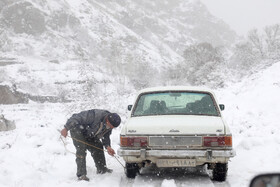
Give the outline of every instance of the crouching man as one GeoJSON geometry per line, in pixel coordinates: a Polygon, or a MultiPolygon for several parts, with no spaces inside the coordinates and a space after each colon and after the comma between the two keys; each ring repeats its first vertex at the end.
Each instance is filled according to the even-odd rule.
{"type": "Polygon", "coordinates": [[[67,137],[68,132],[70,129],[71,136],[73,139],[73,143],[76,149],[76,155],[77,173],[78,180],[84,180],[89,181],[89,178],[85,175],[87,175],[86,166],[86,151],[88,150],[93,158],[97,169],[97,174],[111,173],[113,171],[106,167],[106,162],[103,149],[103,145],[106,148],[109,155],[114,156],[115,152],[110,145],[110,135],[113,128],[118,127],[121,122],[121,119],[119,115],[115,113],[110,113],[109,111],[96,109],[91,109],[93,110],[83,111],[77,114],[73,114],[68,120],[65,126],[61,131],[61,136],[67,137]]]}

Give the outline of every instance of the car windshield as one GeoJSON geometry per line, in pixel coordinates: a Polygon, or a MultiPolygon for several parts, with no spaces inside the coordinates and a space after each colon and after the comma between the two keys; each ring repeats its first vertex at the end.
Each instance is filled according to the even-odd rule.
{"type": "Polygon", "coordinates": [[[175,91],[177,92],[159,92],[147,93],[140,95],[132,113],[132,116],[137,116],[158,115],[209,115],[218,116],[218,112],[211,96],[209,93],[193,92],[181,92],[175,91]]]}

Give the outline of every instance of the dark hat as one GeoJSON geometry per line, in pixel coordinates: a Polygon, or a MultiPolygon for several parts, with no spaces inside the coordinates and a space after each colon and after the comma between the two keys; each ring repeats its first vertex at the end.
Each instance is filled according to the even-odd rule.
{"type": "Polygon", "coordinates": [[[110,124],[114,126],[114,127],[118,127],[120,125],[121,121],[121,120],[120,116],[116,113],[110,113],[109,115],[108,113],[107,119],[109,120],[110,124]]]}

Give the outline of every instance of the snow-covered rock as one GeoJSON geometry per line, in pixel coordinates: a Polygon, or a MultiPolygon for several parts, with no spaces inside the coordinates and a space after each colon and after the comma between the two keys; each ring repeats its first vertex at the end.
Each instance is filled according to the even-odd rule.
{"type": "Polygon", "coordinates": [[[0,131],[7,131],[14,130],[16,127],[14,121],[7,120],[4,116],[5,115],[0,114],[0,131]]]}

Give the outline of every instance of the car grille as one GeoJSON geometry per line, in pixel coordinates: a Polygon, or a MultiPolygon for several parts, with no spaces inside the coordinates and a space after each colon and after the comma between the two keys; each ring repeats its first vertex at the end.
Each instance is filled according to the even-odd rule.
{"type": "Polygon", "coordinates": [[[189,137],[183,136],[150,136],[149,139],[149,146],[159,146],[168,147],[173,146],[171,147],[178,146],[201,146],[202,144],[202,138],[198,136],[187,136],[189,137]]]}

